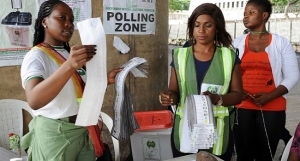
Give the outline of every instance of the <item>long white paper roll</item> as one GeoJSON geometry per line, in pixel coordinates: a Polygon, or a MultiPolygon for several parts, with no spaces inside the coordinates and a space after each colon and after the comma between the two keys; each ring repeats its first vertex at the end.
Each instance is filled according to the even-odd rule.
{"type": "Polygon", "coordinates": [[[107,52],[106,51],[106,39],[104,29],[101,22],[100,18],[92,18],[77,23],[78,28],[82,44],[85,45],[97,45],[97,49],[96,54],[90,61],[86,63],[87,75],[87,79],[82,99],[76,121],[75,125],[83,126],[96,125],[98,121],[98,117],[99,117],[103,102],[105,91],[106,93],[107,81],[107,77],[106,56],[107,52]]]}

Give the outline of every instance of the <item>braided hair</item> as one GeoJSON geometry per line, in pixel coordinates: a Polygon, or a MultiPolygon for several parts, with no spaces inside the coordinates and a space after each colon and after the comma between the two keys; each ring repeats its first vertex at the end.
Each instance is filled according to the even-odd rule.
{"type": "MultiPolygon", "coordinates": [[[[35,29],[34,35],[33,46],[37,45],[38,44],[43,42],[44,40],[45,34],[45,30],[42,24],[43,19],[51,14],[56,4],[63,3],[63,4],[65,3],[60,0],[48,0],[44,2],[43,2],[40,7],[39,9],[38,16],[35,22],[34,31],[35,29]]],[[[63,42],[64,48],[68,51],[70,51],[70,47],[68,43],[69,42],[63,42]]]]}

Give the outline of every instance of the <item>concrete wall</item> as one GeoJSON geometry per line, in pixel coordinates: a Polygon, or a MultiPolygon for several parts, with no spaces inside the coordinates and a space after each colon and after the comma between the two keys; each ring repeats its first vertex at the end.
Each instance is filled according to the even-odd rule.
{"type": "MultiPolygon", "coordinates": [[[[115,35],[120,37],[131,49],[129,53],[125,55],[120,55],[118,51],[113,46],[113,35],[107,35],[107,69],[109,70],[115,67],[118,67],[134,57],[141,57],[146,59],[149,65],[148,72],[148,78],[135,78],[130,74],[128,75],[126,83],[130,90],[133,101],[135,111],[144,111],[165,109],[165,107],[160,106],[158,99],[158,95],[161,90],[167,89],[168,79],[168,10],[168,1],[156,1],[156,28],[155,35],[136,36],[134,35],[115,35]]],[[[11,66],[9,67],[0,67],[0,99],[17,99],[26,101],[25,93],[21,86],[20,73],[20,66],[11,66]]],[[[102,110],[109,115],[113,117],[114,86],[110,85],[107,90],[102,110]]],[[[103,0],[92,0],[92,17],[102,17],[103,11],[102,7],[103,5],[103,0]]],[[[120,147],[121,151],[121,160],[124,160],[130,154],[130,141],[128,140],[121,141],[120,147]]],[[[80,44],[80,42],[78,31],[75,31],[69,45],[80,44]]],[[[110,136],[107,130],[104,133],[104,139],[112,148],[110,136]]],[[[26,126],[32,117],[25,112],[25,124],[26,126]]],[[[27,132],[29,128],[25,128],[24,131],[27,132]]]]}
{"type": "MultiPolygon", "coordinates": [[[[268,23],[266,25],[267,30],[268,30],[273,33],[276,33],[290,40],[292,44],[296,43],[299,44],[300,42],[300,18],[298,17],[299,18],[284,19],[286,18],[276,19],[270,19],[268,23]]],[[[171,24],[169,26],[169,43],[174,44],[178,43],[180,40],[185,43],[187,26],[187,21],[181,20],[177,20],[177,24],[174,19],[171,24]]],[[[242,21],[238,20],[239,21],[226,21],[226,27],[227,31],[231,34],[232,38],[235,38],[242,35],[245,28],[242,21]]]]}

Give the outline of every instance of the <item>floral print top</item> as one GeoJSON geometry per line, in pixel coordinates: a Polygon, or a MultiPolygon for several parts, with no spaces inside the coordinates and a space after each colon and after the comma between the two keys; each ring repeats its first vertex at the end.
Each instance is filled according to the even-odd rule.
{"type": "Polygon", "coordinates": [[[299,123],[295,132],[294,139],[293,139],[291,147],[290,152],[293,152],[298,154],[299,157],[300,155],[300,123],[299,123]]]}

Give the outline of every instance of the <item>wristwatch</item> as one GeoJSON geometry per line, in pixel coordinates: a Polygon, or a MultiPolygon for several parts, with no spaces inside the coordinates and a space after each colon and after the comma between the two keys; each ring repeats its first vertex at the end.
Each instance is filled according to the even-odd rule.
{"type": "Polygon", "coordinates": [[[219,99],[216,105],[219,106],[221,106],[223,103],[222,95],[219,95],[220,98],[219,99]]]}

